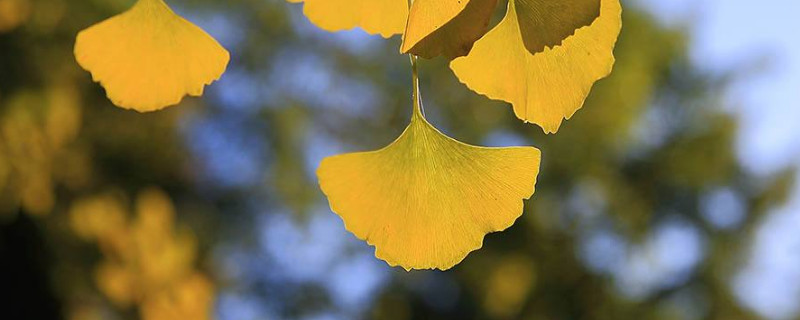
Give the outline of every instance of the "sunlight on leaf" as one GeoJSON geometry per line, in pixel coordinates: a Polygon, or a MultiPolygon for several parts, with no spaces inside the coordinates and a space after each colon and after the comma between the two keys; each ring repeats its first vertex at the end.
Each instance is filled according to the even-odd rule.
{"type": "Polygon", "coordinates": [[[466,55],[472,47],[473,43],[485,34],[489,22],[498,0],[473,0],[451,1],[427,0],[415,0],[410,10],[408,22],[403,38],[401,52],[414,54],[424,58],[431,58],[441,55],[451,59],[455,57],[466,55]]]}
{"type": "Polygon", "coordinates": [[[370,34],[379,34],[384,38],[403,33],[408,15],[408,0],[286,0],[293,3],[304,3],[304,13],[310,21],[320,28],[332,32],[352,29],[358,27],[370,34]]]}
{"type": "Polygon", "coordinates": [[[489,148],[466,145],[443,134],[426,121],[416,106],[410,124],[397,140],[381,150],[338,155],[324,159],[317,172],[322,190],[328,197],[332,209],[344,220],[346,228],[359,238],[376,247],[375,256],[394,266],[399,265],[406,269],[448,269],[463,260],[468,253],[481,247],[485,234],[506,229],[522,214],[523,200],[530,198],[533,193],[540,162],[540,151],[532,147],[489,148]]]}
{"type": "Polygon", "coordinates": [[[605,77],[610,73],[614,62],[613,49],[621,27],[621,8],[618,0],[602,0],[600,17],[589,26],[577,30],[574,35],[563,41],[562,45],[532,55],[520,40],[521,35],[516,6],[517,1],[510,1],[505,18],[482,38],[476,42],[470,54],[452,61],[451,68],[459,79],[471,89],[490,98],[510,102],[517,117],[525,121],[539,124],[547,134],[557,131],[563,119],[569,119],[582,105],[595,81],[605,77]]]}
{"type": "Polygon", "coordinates": [[[81,66],[92,73],[93,80],[104,86],[111,101],[118,106],[143,112],[157,110],[179,103],[184,95],[201,96],[205,86],[220,78],[229,61],[229,53],[214,39],[198,27],[177,15],[161,0],[139,0],[131,9],[82,31],[78,34],[74,50],[76,59],[81,66]]]}

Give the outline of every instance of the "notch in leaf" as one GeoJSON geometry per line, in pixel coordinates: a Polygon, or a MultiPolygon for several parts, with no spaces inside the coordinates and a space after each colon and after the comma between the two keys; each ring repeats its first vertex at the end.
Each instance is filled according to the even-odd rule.
{"type": "Polygon", "coordinates": [[[552,48],[558,46],[567,38],[575,34],[578,29],[591,25],[600,15],[601,0],[515,0],[517,18],[523,42],[527,50],[533,54],[541,52],[547,47],[552,48]]]}
{"type": "Polygon", "coordinates": [[[566,38],[561,45],[533,54],[521,43],[521,31],[518,13],[522,4],[529,0],[510,0],[507,13],[501,22],[475,43],[474,47],[467,56],[454,59],[450,65],[458,79],[471,89],[492,99],[501,100],[511,103],[517,118],[540,125],[546,133],[553,133],[557,131],[563,119],[568,119],[582,106],[594,83],[610,74],[614,61],[613,50],[621,28],[621,8],[619,0],[602,0],[601,15],[590,26],[576,30],[574,35],[566,38]]]}

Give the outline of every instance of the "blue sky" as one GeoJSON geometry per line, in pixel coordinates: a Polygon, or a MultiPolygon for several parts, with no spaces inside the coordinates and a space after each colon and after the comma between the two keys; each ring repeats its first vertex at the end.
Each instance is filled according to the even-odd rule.
{"type": "Polygon", "coordinates": [[[800,2],[793,0],[768,0],[758,1],[736,0],[706,0],[702,1],[680,0],[640,0],[636,3],[645,7],[667,24],[689,24],[692,33],[691,53],[693,60],[699,67],[713,71],[732,69],[750,73],[733,86],[726,96],[728,107],[743,119],[739,140],[739,156],[742,163],[752,172],[763,175],[773,173],[783,167],[797,162],[800,157],[800,126],[796,125],[800,117],[800,38],[797,34],[800,29],[800,20],[797,16],[800,11],[800,2]]]}
{"type": "MultiPolygon", "coordinates": [[[[800,164],[800,38],[797,34],[800,30],[800,0],[707,0],[703,1],[683,0],[640,0],[635,3],[648,9],[664,23],[670,25],[688,26],[692,37],[690,50],[693,61],[700,67],[709,71],[736,70],[746,74],[725,93],[724,100],[729,111],[739,116],[741,124],[737,148],[739,159],[746,169],[760,176],[774,174],[787,166],[800,164]]],[[[794,196],[786,206],[775,209],[761,221],[758,230],[753,236],[749,261],[731,282],[735,294],[744,304],[770,319],[789,319],[799,312],[800,291],[800,189],[795,187],[794,196]]]]}

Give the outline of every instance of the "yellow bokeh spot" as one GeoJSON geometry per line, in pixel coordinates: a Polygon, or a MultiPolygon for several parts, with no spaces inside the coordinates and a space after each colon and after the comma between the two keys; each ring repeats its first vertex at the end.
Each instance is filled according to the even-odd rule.
{"type": "Polygon", "coordinates": [[[44,172],[36,171],[30,171],[24,184],[20,190],[22,206],[31,214],[41,216],[49,214],[55,203],[55,196],[53,192],[53,186],[49,171],[44,172]]]}
{"type": "Polygon", "coordinates": [[[496,263],[497,267],[488,273],[487,288],[484,300],[484,307],[489,314],[496,318],[507,319],[518,318],[519,314],[535,283],[535,273],[533,261],[528,256],[520,255],[505,257],[496,263]]]}
{"type": "Polygon", "coordinates": [[[116,305],[124,308],[131,305],[140,293],[137,289],[135,270],[130,270],[123,265],[110,262],[104,262],[95,270],[95,280],[98,285],[100,291],[112,302],[116,305]]]}
{"type": "Polygon", "coordinates": [[[40,91],[23,90],[5,99],[0,107],[4,111],[0,115],[0,214],[11,214],[20,209],[29,214],[42,216],[49,214],[56,202],[56,195],[53,189],[60,182],[55,175],[55,165],[68,150],[67,146],[76,137],[80,124],[80,108],[77,102],[76,90],[72,85],[64,83],[55,83],[47,86],[40,91]]]}
{"type": "Polygon", "coordinates": [[[29,19],[31,12],[31,5],[30,0],[0,0],[0,34],[11,31],[24,23],[29,19]]]}
{"type": "Polygon", "coordinates": [[[325,30],[330,32],[346,30],[358,27],[370,34],[379,34],[386,38],[403,33],[408,15],[408,0],[286,0],[295,3],[304,2],[304,13],[312,23],[325,30]]]}
{"type": "Polygon", "coordinates": [[[82,113],[81,111],[79,94],[74,86],[62,85],[64,86],[53,86],[47,90],[46,95],[49,107],[44,119],[44,129],[53,149],[61,149],[76,138],[80,130],[82,113]]]}
{"type": "Polygon", "coordinates": [[[488,23],[497,4],[497,0],[473,0],[451,1],[429,0],[415,0],[411,6],[408,21],[401,48],[401,52],[414,54],[426,58],[430,58],[441,55],[451,58],[466,55],[475,41],[479,39],[486,31],[488,23]]]}
{"type": "Polygon", "coordinates": [[[229,61],[229,53],[214,39],[201,29],[177,15],[161,0],[139,0],[130,10],[83,30],[78,34],[75,46],[75,56],[78,63],[92,74],[93,80],[104,86],[110,100],[118,106],[143,112],[158,110],[179,103],[185,95],[201,96],[205,86],[218,79],[226,68],[229,61]]]}
{"type": "Polygon", "coordinates": [[[99,307],[97,303],[90,303],[75,303],[69,307],[68,315],[65,318],[69,320],[103,320],[107,318],[104,313],[101,307],[99,307]]]}
{"type": "Polygon", "coordinates": [[[213,284],[204,276],[198,273],[195,273],[175,285],[165,290],[162,290],[153,295],[148,297],[143,301],[141,310],[143,319],[150,320],[164,320],[185,319],[202,320],[211,319],[211,308],[213,304],[214,292],[213,284]]]}
{"type": "Polygon", "coordinates": [[[517,117],[525,121],[539,124],[547,134],[557,131],[563,119],[569,119],[582,105],[595,81],[605,77],[610,73],[614,62],[613,50],[621,27],[621,7],[618,0],[602,0],[600,16],[590,25],[577,30],[574,35],[565,39],[560,46],[545,49],[538,54],[531,54],[521,40],[520,25],[515,7],[518,0],[511,0],[505,18],[482,38],[476,42],[469,55],[453,60],[450,66],[458,78],[471,89],[490,98],[510,102],[517,117]]]}
{"type": "Polygon", "coordinates": [[[72,204],[70,211],[70,220],[71,226],[78,236],[85,240],[93,240],[111,237],[115,234],[119,234],[126,226],[126,210],[115,197],[110,194],[81,199],[72,204]]]}
{"type": "Polygon", "coordinates": [[[481,247],[485,234],[506,229],[522,214],[523,201],[533,194],[540,161],[540,151],[532,147],[486,148],[464,144],[444,135],[425,120],[416,107],[411,123],[397,140],[381,150],[338,155],[324,159],[317,172],[322,190],[328,197],[332,210],[342,217],[347,229],[359,238],[376,247],[376,256],[393,266],[401,266],[406,269],[448,269],[463,260],[468,253],[481,247]]]}
{"type": "Polygon", "coordinates": [[[83,239],[97,242],[104,258],[95,270],[94,277],[99,291],[118,307],[125,309],[136,305],[144,320],[178,319],[209,319],[214,297],[214,290],[212,282],[194,267],[197,256],[197,241],[193,233],[184,228],[176,228],[175,209],[167,194],[158,189],[148,189],[140,192],[136,200],[136,214],[134,219],[130,219],[121,199],[110,194],[88,197],[73,204],[69,214],[73,230],[83,239]]]}

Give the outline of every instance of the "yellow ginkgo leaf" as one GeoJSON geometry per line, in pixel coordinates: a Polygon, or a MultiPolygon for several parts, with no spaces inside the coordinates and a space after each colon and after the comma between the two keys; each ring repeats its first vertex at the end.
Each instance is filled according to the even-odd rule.
{"type": "Polygon", "coordinates": [[[229,53],[214,39],[198,27],[174,13],[162,0],[139,0],[130,10],[81,31],[77,37],[75,47],[76,60],[85,69],[91,72],[94,80],[104,86],[111,101],[118,106],[143,112],[157,110],[179,103],[184,95],[201,96],[205,86],[218,79],[226,68],[229,61],[229,53]]]}
{"type": "Polygon", "coordinates": [[[577,30],[574,35],[564,40],[560,46],[545,49],[538,54],[531,54],[520,40],[521,34],[516,8],[518,0],[510,0],[506,17],[482,38],[476,42],[469,55],[453,60],[450,65],[457,77],[472,90],[491,98],[510,102],[517,117],[525,121],[539,124],[547,134],[557,131],[563,119],[569,119],[582,105],[595,81],[607,76],[611,71],[614,61],[613,51],[621,26],[621,7],[618,0],[602,0],[600,16],[589,26],[577,30]]]}
{"type": "Polygon", "coordinates": [[[406,269],[448,269],[463,260],[468,253],[481,247],[485,234],[506,229],[522,214],[523,201],[533,194],[540,161],[540,151],[532,147],[489,148],[467,145],[446,136],[429,124],[416,107],[410,124],[398,139],[382,150],[338,155],[324,159],[317,172],[322,191],[327,195],[332,209],[342,218],[347,229],[359,238],[376,247],[375,256],[394,266],[399,265],[406,269]]]}
{"type": "Polygon", "coordinates": [[[359,27],[370,34],[379,34],[386,38],[396,34],[403,33],[408,15],[408,0],[286,0],[295,3],[304,2],[304,13],[312,23],[327,31],[340,31],[359,27]]]}
{"type": "Polygon", "coordinates": [[[572,35],[577,29],[590,25],[600,14],[601,0],[572,0],[564,1],[542,0],[516,0],[516,11],[523,42],[530,53],[539,53],[546,47],[554,47],[561,44],[563,40],[572,35]]]}
{"type": "Polygon", "coordinates": [[[490,18],[498,0],[415,0],[411,7],[401,49],[402,53],[411,53],[426,58],[442,55],[451,59],[455,57],[466,55],[470,50],[474,42],[484,35],[490,18]]]}

